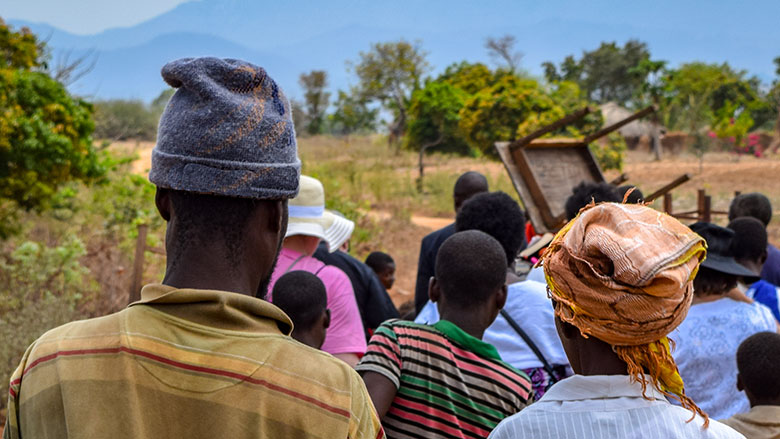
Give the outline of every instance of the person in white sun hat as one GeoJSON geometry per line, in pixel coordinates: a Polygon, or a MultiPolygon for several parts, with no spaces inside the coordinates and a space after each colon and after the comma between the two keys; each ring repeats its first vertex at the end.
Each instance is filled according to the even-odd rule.
{"type": "Polygon", "coordinates": [[[326,265],[312,256],[321,240],[328,243],[330,251],[334,251],[349,238],[354,227],[354,223],[325,209],[325,195],[321,182],[314,178],[302,175],[300,179],[300,189],[297,196],[289,201],[288,208],[289,216],[287,229],[280,254],[270,282],[268,300],[274,302],[270,294],[278,278],[289,271],[300,270],[311,272],[320,278],[325,285],[327,294],[327,306],[331,314],[331,320],[322,349],[353,366],[366,351],[366,343],[362,321],[350,281],[346,274],[337,267],[326,265]]]}

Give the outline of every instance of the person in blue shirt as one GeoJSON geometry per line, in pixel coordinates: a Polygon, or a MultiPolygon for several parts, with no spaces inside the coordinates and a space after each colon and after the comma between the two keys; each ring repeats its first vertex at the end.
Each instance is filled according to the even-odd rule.
{"type": "MultiPolygon", "coordinates": [[[[728,216],[730,222],[740,217],[752,217],[758,219],[766,228],[770,222],[772,217],[772,208],[771,203],[767,197],[760,193],[749,193],[736,196],[731,203],[728,216]]],[[[780,250],[768,242],[767,247],[767,256],[760,273],[762,279],[774,285],[780,285],[780,250]]]]}
{"type": "MultiPolygon", "coordinates": [[[[732,251],[737,262],[758,274],[761,272],[768,255],[767,246],[767,233],[763,223],[752,217],[742,217],[732,220],[728,227],[736,233],[732,243],[732,251]]],[[[780,322],[780,315],[779,290],[777,286],[763,279],[749,285],[746,295],[752,299],[768,307],[776,319],[780,322]]]]}

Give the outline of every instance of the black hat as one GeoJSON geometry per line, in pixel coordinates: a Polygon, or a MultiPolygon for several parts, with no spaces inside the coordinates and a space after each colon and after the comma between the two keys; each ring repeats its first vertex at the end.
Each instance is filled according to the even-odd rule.
{"type": "Polygon", "coordinates": [[[752,283],[759,280],[761,276],[737,262],[734,258],[731,248],[731,244],[735,234],[732,230],[711,223],[701,222],[697,222],[688,227],[701,236],[707,242],[707,256],[701,266],[726,274],[742,277],[747,284],[752,283]]]}

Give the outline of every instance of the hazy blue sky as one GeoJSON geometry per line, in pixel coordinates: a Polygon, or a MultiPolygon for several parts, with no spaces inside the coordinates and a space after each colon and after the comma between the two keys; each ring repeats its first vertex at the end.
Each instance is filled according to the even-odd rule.
{"type": "Polygon", "coordinates": [[[187,0],[1,0],[0,5],[0,17],[18,19],[34,22],[44,22],[75,34],[93,34],[109,28],[131,26],[146,20],[169,10],[187,0]]]}

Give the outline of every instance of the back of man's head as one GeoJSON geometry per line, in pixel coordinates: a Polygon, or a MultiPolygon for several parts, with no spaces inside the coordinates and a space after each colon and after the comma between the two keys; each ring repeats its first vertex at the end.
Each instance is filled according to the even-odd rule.
{"type": "Polygon", "coordinates": [[[518,253],[525,246],[525,215],[516,201],[502,191],[477,194],[463,204],[456,217],[456,231],[478,230],[486,233],[498,241],[501,245],[507,257],[507,265],[511,265],[518,253]]]}
{"type": "Polygon", "coordinates": [[[483,174],[475,171],[468,171],[460,176],[454,185],[453,194],[454,205],[456,212],[458,211],[464,202],[476,194],[489,191],[487,180],[483,174]]]}
{"type": "Polygon", "coordinates": [[[567,220],[572,220],[582,208],[593,202],[599,203],[602,202],[621,202],[622,199],[614,186],[604,182],[597,183],[591,182],[582,182],[572,189],[572,194],[567,200],[565,204],[565,209],[567,220]]]}
{"type": "MultiPolygon", "coordinates": [[[[284,203],[298,192],[300,168],[290,106],[283,92],[262,68],[240,60],[209,58],[184,58],[166,64],[162,70],[163,79],[176,90],[161,116],[149,179],[158,187],[157,206],[164,219],[169,222],[166,243],[168,249],[167,274],[175,273],[180,258],[187,252],[197,261],[197,251],[206,256],[227,258],[231,271],[244,262],[249,280],[259,278],[258,294],[264,294],[264,285],[269,279],[279,244],[286,223],[286,210],[284,203]],[[248,233],[249,223],[253,217],[253,226],[272,233],[248,233]],[[254,260],[241,255],[246,252],[252,252],[254,260]]],[[[225,279],[231,273],[215,273],[225,279]]]]}
{"type": "Polygon", "coordinates": [[[739,379],[750,399],[751,405],[780,405],[780,354],[780,334],[772,332],[760,332],[750,336],[741,343],[737,351],[737,362],[739,379]]]}
{"type": "Polygon", "coordinates": [[[296,331],[308,331],[317,323],[327,308],[327,297],[326,288],[321,280],[315,275],[306,271],[297,270],[288,272],[280,277],[275,284],[272,292],[273,303],[288,315],[293,322],[296,331]]]}
{"type": "Polygon", "coordinates": [[[750,216],[757,219],[767,226],[771,220],[772,216],[772,208],[771,203],[767,197],[760,193],[749,193],[738,195],[733,199],[729,208],[729,212],[728,217],[730,221],[740,217],[750,216]]]}
{"type": "Polygon", "coordinates": [[[731,246],[733,255],[738,262],[743,261],[749,261],[759,263],[763,263],[767,253],[768,238],[765,226],[758,219],[751,217],[740,217],[733,220],[729,223],[728,228],[734,231],[734,235],[731,246]]]}
{"type": "Polygon", "coordinates": [[[455,307],[466,310],[484,303],[497,291],[504,285],[506,273],[506,255],[499,242],[486,233],[476,230],[468,230],[461,232],[455,233],[444,242],[438,252],[435,265],[435,278],[447,302],[455,307]]]}

